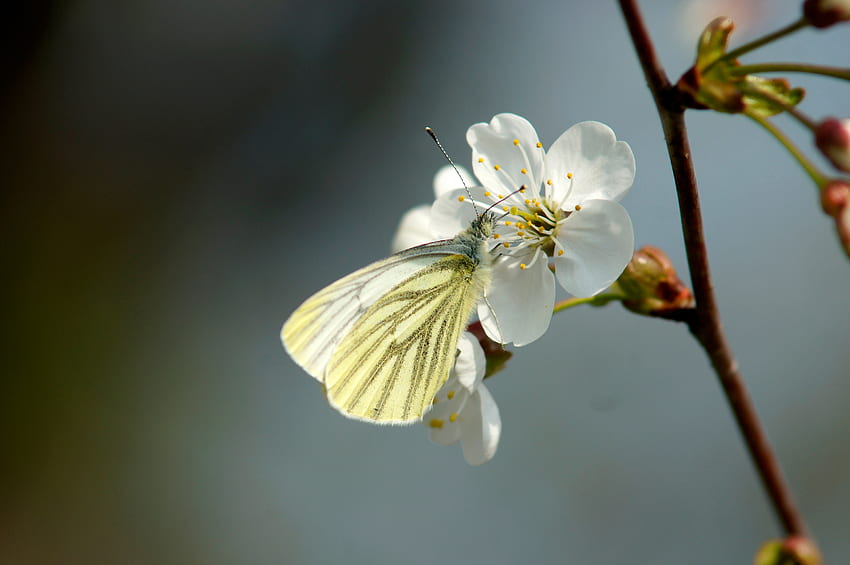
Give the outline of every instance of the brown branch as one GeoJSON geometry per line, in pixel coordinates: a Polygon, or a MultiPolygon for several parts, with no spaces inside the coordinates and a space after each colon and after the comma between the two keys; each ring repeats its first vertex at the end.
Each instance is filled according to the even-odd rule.
{"type": "Polygon", "coordinates": [[[701,216],[698,191],[684,118],[684,106],[661,66],[635,0],[619,0],[626,24],[659,113],[666,140],[676,187],[690,274],[696,303],[696,312],[688,324],[691,332],[703,348],[721,384],[742,435],[778,518],[787,535],[804,535],[804,524],[784,480],[778,463],[759,420],[722,329],[710,274],[701,216]]]}

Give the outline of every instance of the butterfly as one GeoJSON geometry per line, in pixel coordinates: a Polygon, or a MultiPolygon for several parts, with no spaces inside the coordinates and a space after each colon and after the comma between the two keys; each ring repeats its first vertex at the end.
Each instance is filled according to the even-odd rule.
{"type": "Polygon", "coordinates": [[[490,284],[492,259],[487,241],[493,233],[496,219],[492,213],[486,211],[475,216],[468,228],[451,239],[432,242],[405,250],[353,272],[314,294],[295,310],[282,327],[281,338],[286,351],[307,372],[322,383],[328,402],[345,416],[378,424],[403,424],[419,420],[431,404],[436,393],[447,380],[456,359],[458,340],[477,303],[484,298],[490,284]]]}

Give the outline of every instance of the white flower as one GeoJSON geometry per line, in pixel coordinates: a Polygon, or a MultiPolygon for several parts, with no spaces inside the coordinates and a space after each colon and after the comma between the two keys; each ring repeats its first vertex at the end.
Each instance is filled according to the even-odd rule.
{"type": "MultiPolygon", "coordinates": [[[[581,297],[591,296],[603,290],[616,280],[630,260],[634,250],[633,228],[627,212],[618,202],[632,186],[635,169],[634,157],[627,143],[617,140],[614,133],[607,125],[597,122],[583,122],[573,126],[560,136],[547,153],[543,148],[532,125],[522,117],[512,114],[499,114],[489,123],[476,124],[469,128],[467,138],[473,152],[473,169],[482,186],[469,188],[479,212],[497,203],[495,211],[503,214],[494,235],[494,247],[498,244],[493,270],[493,281],[478,309],[479,317],[488,336],[501,343],[528,344],[544,334],[549,325],[555,300],[555,278],[571,294],[581,297]],[[554,277],[549,267],[550,256],[555,269],[554,277]]],[[[463,198],[466,192],[456,174],[444,168],[435,180],[436,199],[429,216],[423,206],[409,212],[402,224],[397,240],[419,243],[452,237],[468,226],[477,211],[463,198]],[[456,190],[447,190],[445,183],[452,183],[456,190]]]]}
{"type": "Polygon", "coordinates": [[[484,352],[474,335],[466,331],[460,338],[458,346],[459,354],[449,379],[436,395],[431,409],[423,418],[424,425],[429,428],[431,441],[440,445],[450,445],[460,441],[466,461],[471,465],[479,465],[488,461],[494,456],[498,446],[501,428],[501,422],[498,407],[482,381],[485,373],[486,361],[484,352]]]}

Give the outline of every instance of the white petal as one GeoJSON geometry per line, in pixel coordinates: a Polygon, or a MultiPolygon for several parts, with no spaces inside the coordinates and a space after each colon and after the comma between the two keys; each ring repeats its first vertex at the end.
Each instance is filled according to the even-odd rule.
{"type": "Polygon", "coordinates": [[[457,164],[457,171],[448,164],[439,169],[435,175],[433,183],[435,198],[438,198],[447,192],[464,187],[464,182],[467,187],[475,186],[479,184],[472,176],[467,169],[457,164]],[[463,182],[459,176],[458,171],[463,178],[463,182]]]}
{"type": "Polygon", "coordinates": [[[481,213],[490,205],[492,198],[486,196],[484,187],[469,187],[469,193],[478,204],[474,205],[469,200],[466,189],[456,189],[445,193],[435,200],[430,210],[430,230],[435,239],[445,239],[452,238],[460,232],[469,228],[470,224],[476,217],[476,212],[481,213]]]}
{"type": "Polygon", "coordinates": [[[525,185],[538,197],[537,191],[541,181],[545,152],[539,144],[538,136],[532,125],[520,116],[505,113],[497,115],[488,123],[481,123],[471,126],[467,133],[467,140],[473,151],[473,171],[482,184],[489,189],[506,195],[525,185]]]}
{"type": "Polygon", "coordinates": [[[618,278],[632,257],[634,250],[634,238],[631,220],[625,209],[618,203],[608,200],[591,200],[584,202],[580,211],[574,212],[560,225],[557,239],[559,245],[556,249],[554,262],[556,275],[560,284],[569,292],[578,297],[589,297],[606,288],[618,278]],[[557,255],[560,249],[564,251],[563,255],[557,255]]]}
{"type": "Polygon", "coordinates": [[[495,455],[500,437],[501,421],[498,406],[486,387],[482,384],[467,402],[464,410],[460,416],[461,442],[465,459],[471,465],[479,465],[488,461],[495,455]]]}
{"type": "Polygon", "coordinates": [[[457,357],[453,371],[460,385],[464,387],[470,392],[474,392],[483,379],[486,368],[486,360],[484,351],[476,337],[469,332],[464,332],[459,339],[458,346],[459,353],[457,357]]]}
{"type": "Polygon", "coordinates": [[[495,341],[520,346],[530,343],[542,336],[548,328],[551,319],[555,296],[555,286],[554,277],[548,267],[548,258],[543,251],[538,249],[524,256],[504,256],[496,260],[493,267],[493,277],[491,285],[486,294],[487,300],[478,305],[478,314],[487,335],[495,341]],[[525,263],[529,266],[525,269],[519,268],[521,263],[525,263]]]}
{"type": "Polygon", "coordinates": [[[435,240],[431,232],[430,226],[431,222],[431,206],[427,205],[421,205],[411,209],[403,215],[398,227],[392,243],[392,252],[394,253],[418,245],[430,242],[435,240]]]}
{"type": "Polygon", "coordinates": [[[425,426],[429,428],[429,437],[432,442],[441,445],[450,445],[461,439],[460,414],[468,402],[471,394],[459,383],[457,378],[453,377],[448,380],[436,395],[436,402],[424,416],[422,421],[425,426]]]}
{"type": "Polygon", "coordinates": [[[551,179],[553,188],[552,201],[560,204],[564,210],[571,210],[574,206],[590,199],[606,199],[618,201],[627,193],[633,182],[635,173],[635,161],[634,156],[628,144],[622,141],[617,141],[613,130],[606,125],[598,122],[582,122],[571,127],[558,138],[546,155],[545,179],[551,179]],[[568,173],[572,173],[572,179],[568,178],[568,173]]]}

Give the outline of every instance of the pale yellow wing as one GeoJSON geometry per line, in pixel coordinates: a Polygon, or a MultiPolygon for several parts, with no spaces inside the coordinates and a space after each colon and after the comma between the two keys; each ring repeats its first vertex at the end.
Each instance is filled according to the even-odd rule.
{"type": "Polygon", "coordinates": [[[446,253],[434,252],[429,245],[419,249],[406,251],[369,265],[339,280],[319,291],[305,301],[286,321],[281,331],[281,337],[285,348],[295,361],[317,380],[323,381],[326,368],[333,352],[360,316],[382,296],[398,284],[422,269],[445,257],[446,253]]]}
{"type": "Polygon", "coordinates": [[[335,350],[326,369],[324,380],[328,400],[336,408],[349,417],[380,423],[403,423],[419,420],[440,387],[446,382],[455,359],[458,339],[478,299],[483,285],[477,280],[476,263],[465,254],[452,254],[437,259],[388,291],[361,316],[346,333],[335,350]]]}

